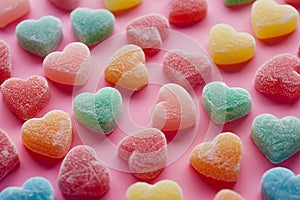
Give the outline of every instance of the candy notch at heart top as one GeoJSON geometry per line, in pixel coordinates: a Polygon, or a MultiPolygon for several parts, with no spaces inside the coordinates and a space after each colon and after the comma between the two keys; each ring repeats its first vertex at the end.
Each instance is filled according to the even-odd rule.
{"type": "Polygon", "coordinates": [[[71,12],[71,20],[73,31],[76,37],[79,41],[84,43],[88,46],[98,43],[109,37],[112,33],[114,29],[114,25],[115,19],[114,15],[109,11],[105,9],[98,9],[94,10],[87,8],[77,8],[71,12]]]}
{"type": "Polygon", "coordinates": [[[261,182],[261,188],[262,194],[265,200],[285,199],[292,200],[299,200],[300,198],[300,189],[299,191],[300,183],[300,175],[296,175],[290,170],[286,168],[282,167],[276,167],[271,169],[270,169],[264,173],[261,182]]]}
{"type": "Polygon", "coordinates": [[[254,2],[252,6],[251,13],[251,21],[253,30],[255,34],[258,39],[268,39],[286,35],[292,32],[297,28],[298,20],[298,12],[293,6],[287,5],[280,5],[274,0],[260,0],[254,2]]]}
{"type": "Polygon", "coordinates": [[[113,12],[125,10],[132,8],[138,5],[143,1],[141,0],[104,0],[104,2],[105,8],[113,12]]]}
{"type": "Polygon", "coordinates": [[[55,200],[55,193],[51,183],[46,179],[42,177],[35,177],[28,179],[21,188],[17,187],[9,187],[3,190],[0,194],[0,199],[3,200],[16,200],[14,199],[23,200],[28,200],[30,199],[34,200],[38,199],[49,200],[55,200]]]}
{"type": "Polygon", "coordinates": [[[0,39],[0,85],[7,79],[11,77],[12,71],[12,56],[10,52],[9,46],[8,45],[5,41],[0,39]]]}
{"type": "Polygon", "coordinates": [[[17,39],[20,46],[27,51],[31,53],[39,56],[44,57],[53,51],[57,47],[60,42],[62,38],[62,25],[60,19],[53,16],[45,16],[38,20],[33,20],[29,19],[21,22],[17,25],[16,30],[17,39]]]}
{"type": "Polygon", "coordinates": [[[12,113],[24,120],[27,120],[33,117],[41,110],[45,107],[48,102],[50,98],[50,92],[47,80],[40,76],[32,76],[25,80],[17,78],[10,78],[3,82],[1,86],[2,92],[2,97],[4,102],[12,113]]]}
{"type": "Polygon", "coordinates": [[[7,1],[3,0],[1,1],[0,2],[0,6],[1,10],[0,11],[0,29],[5,27],[9,24],[13,22],[27,14],[30,10],[30,7],[29,0],[11,0],[7,1]]]}
{"type": "Polygon", "coordinates": [[[75,42],[68,44],[62,52],[55,52],[48,54],[45,58],[43,62],[43,66],[45,75],[51,80],[58,83],[62,84],[71,85],[83,85],[87,82],[89,75],[89,71],[91,59],[90,52],[89,48],[84,44],[80,42],[75,42]]]}

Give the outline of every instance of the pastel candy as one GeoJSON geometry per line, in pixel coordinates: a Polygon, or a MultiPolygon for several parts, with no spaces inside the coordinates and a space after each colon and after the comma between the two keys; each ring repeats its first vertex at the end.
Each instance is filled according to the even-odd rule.
{"type": "Polygon", "coordinates": [[[134,7],[138,5],[143,1],[141,0],[104,0],[104,2],[105,8],[113,12],[118,11],[126,10],[134,7]]]}
{"type": "Polygon", "coordinates": [[[25,15],[29,12],[30,8],[29,0],[7,0],[9,1],[2,0],[4,1],[0,1],[0,9],[1,7],[0,14],[0,28],[4,28],[5,27],[9,24],[19,19],[25,15]]]}
{"type": "Polygon", "coordinates": [[[148,84],[148,71],[145,65],[146,62],[145,57],[143,50],[139,47],[133,44],[129,44],[124,46],[117,51],[110,59],[105,66],[105,79],[109,82],[115,85],[129,90],[136,91],[141,89],[148,84]]]}
{"type": "Polygon", "coordinates": [[[90,50],[85,44],[78,42],[74,42],[69,44],[64,48],[63,52],[54,52],[47,55],[44,60],[43,63],[44,72],[47,77],[48,78],[53,81],[61,84],[72,85],[84,85],[88,81],[90,64],[91,60],[90,50]]]}
{"type": "Polygon", "coordinates": [[[3,190],[0,194],[0,199],[3,200],[16,200],[14,199],[23,200],[35,200],[39,199],[48,200],[56,200],[55,195],[53,187],[51,183],[46,179],[42,177],[32,177],[26,181],[22,187],[14,187],[16,186],[9,187],[3,190]]]}
{"type": "Polygon", "coordinates": [[[267,61],[257,70],[255,78],[255,89],[259,92],[263,94],[277,99],[288,100],[295,100],[299,99],[300,95],[300,79],[298,74],[298,70],[300,65],[300,60],[297,56],[290,54],[281,54],[274,57],[267,61]]]}
{"type": "Polygon", "coordinates": [[[192,167],[200,174],[211,179],[219,181],[230,182],[235,182],[237,181],[240,169],[242,154],[242,143],[238,136],[229,132],[221,133],[214,138],[212,142],[206,142],[202,143],[195,147],[190,155],[190,159],[189,160],[192,167]]]}
{"type": "Polygon", "coordinates": [[[15,167],[19,165],[20,161],[17,150],[14,143],[13,142],[4,130],[0,129],[0,181],[10,173],[15,167]]]}
{"type": "Polygon", "coordinates": [[[241,63],[250,60],[255,54],[256,47],[256,43],[253,37],[249,33],[243,32],[237,32],[234,28],[227,24],[216,24],[210,29],[208,47],[209,45],[209,52],[212,58],[216,64],[224,65],[228,65],[241,63]]]}
{"type": "Polygon", "coordinates": [[[275,164],[283,161],[290,157],[300,150],[300,137],[299,133],[300,129],[300,121],[298,118],[291,116],[287,116],[281,119],[279,119],[274,116],[270,114],[261,114],[254,119],[252,124],[251,131],[251,136],[254,142],[257,146],[271,162],[275,164]]]}
{"type": "Polygon", "coordinates": [[[109,11],[105,9],[98,9],[94,10],[87,8],[77,8],[71,12],[71,20],[73,31],[76,37],[79,41],[84,43],[89,46],[100,42],[105,39],[111,35],[114,29],[114,24],[115,18],[113,14],[109,11]]]}
{"type": "Polygon", "coordinates": [[[258,39],[267,39],[282,36],[288,34],[292,32],[296,29],[298,22],[298,11],[293,7],[289,5],[279,5],[276,1],[272,0],[260,0],[254,2],[252,6],[251,13],[251,21],[253,30],[255,34],[258,39]]]}
{"type": "Polygon", "coordinates": [[[50,2],[58,8],[60,8],[60,9],[69,11],[75,9],[79,4],[80,0],[49,0],[50,2]]]}
{"type": "Polygon", "coordinates": [[[56,49],[62,38],[62,25],[60,19],[53,16],[46,16],[37,20],[33,20],[29,19],[21,22],[17,25],[16,30],[17,39],[20,46],[27,51],[31,53],[39,56],[44,57],[56,49]]]}
{"type": "Polygon", "coordinates": [[[118,155],[124,160],[128,162],[129,167],[130,171],[133,175],[139,179],[146,180],[150,180],[156,178],[161,172],[166,165],[167,157],[167,142],[165,136],[159,129],[153,128],[146,128],[139,130],[128,136],[122,139],[118,145],[118,155]]]}
{"type": "Polygon", "coordinates": [[[117,89],[110,87],[105,87],[100,89],[95,93],[81,93],[73,99],[73,113],[76,120],[78,122],[85,127],[97,132],[107,134],[112,132],[117,125],[118,121],[119,121],[122,109],[122,97],[120,93],[117,89]]]}
{"type": "Polygon", "coordinates": [[[206,15],[207,11],[207,4],[206,0],[171,0],[170,3],[170,8],[168,16],[168,19],[170,23],[176,25],[187,24],[199,21],[203,19],[206,15]]]}
{"type": "Polygon", "coordinates": [[[212,121],[217,124],[223,124],[243,117],[247,115],[250,111],[252,107],[252,102],[250,94],[245,89],[237,87],[229,88],[225,83],[216,81],[215,82],[211,82],[206,85],[203,89],[202,96],[202,105],[212,121]]]}
{"type": "Polygon", "coordinates": [[[4,102],[11,112],[20,118],[24,120],[29,119],[33,117],[41,110],[45,107],[48,102],[50,98],[50,92],[49,88],[48,83],[44,77],[34,75],[30,77],[25,80],[17,78],[10,78],[3,82],[1,86],[2,92],[2,97],[4,102]]]}
{"type": "Polygon", "coordinates": [[[9,46],[8,45],[5,41],[0,39],[0,85],[7,79],[11,77],[12,69],[12,56],[10,52],[9,46]]]}
{"type": "Polygon", "coordinates": [[[60,190],[62,194],[72,196],[81,197],[81,199],[86,199],[89,197],[93,197],[100,196],[104,194],[109,190],[110,186],[109,174],[107,170],[101,163],[98,159],[95,151],[91,147],[83,145],[78,145],[70,150],[64,159],[59,170],[58,179],[58,185],[60,190]]]}
{"type": "Polygon", "coordinates": [[[224,0],[224,4],[228,6],[232,6],[245,4],[253,2],[255,0],[224,0]]]}
{"type": "Polygon", "coordinates": [[[164,39],[168,36],[170,27],[169,28],[169,23],[167,19],[163,16],[158,14],[148,14],[136,18],[130,21],[127,26],[126,29],[126,33],[127,39],[129,43],[134,44],[141,47],[145,53],[147,55],[152,56],[158,53],[162,47],[162,43],[164,39]]]}
{"type": "Polygon", "coordinates": [[[213,63],[211,61],[208,56],[202,53],[188,53],[178,49],[169,51],[165,55],[163,62],[163,71],[169,80],[169,81],[177,84],[187,89],[200,85],[206,82],[210,76],[213,67],[213,63]]]}
{"type": "Polygon", "coordinates": [[[214,198],[214,200],[245,200],[241,195],[234,191],[229,189],[223,189],[219,191],[214,198]]]}
{"type": "Polygon", "coordinates": [[[157,182],[153,185],[143,182],[137,182],[133,184],[127,189],[126,194],[126,200],[163,200],[161,199],[168,200],[181,200],[183,199],[183,195],[181,187],[175,181],[171,180],[162,180],[157,182]]]}
{"type": "Polygon", "coordinates": [[[157,128],[163,131],[172,131],[184,129],[195,125],[196,117],[195,105],[193,100],[187,91],[183,88],[176,84],[170,83],[162,86],[158,92],[156,103],[151,113],[151,123],[152,127],[157,128]]]}
{"type": "Polygon", "coordinates": [[[51,158],[61,158],[65,156],[71,147],[73,135],[72,132],[72,126],[70,116],[65,112],[58,110],[53,110],[49,112],[42,118],[33,118],[28,120],[22,125],[21,129],[22,141],[25,146],[32,151],[43,156],[51,158]]]}
{"type": "Polygon", "coordinates": [[[270,169],[264,173],[261,182],[261,188],[262,194],[265,200],[281,199],[298,200],[300,197],[300,189],[299,191],[300,183],[300,175],[296,175],[290,170],[286,168],[282,167],[277,167],[270,169]]]}

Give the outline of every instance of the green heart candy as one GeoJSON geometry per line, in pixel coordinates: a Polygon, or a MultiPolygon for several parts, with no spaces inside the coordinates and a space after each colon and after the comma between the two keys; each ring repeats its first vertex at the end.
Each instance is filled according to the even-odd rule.
{"type": "Polygon", "coordinates": [[[39,56],[44,57],[56,49],[62,38],[62,26],[61,21],[57,18],[53,16],[46,16],[38,20],[25,20],[19,23],[16,28],[16,33],[18,42],[21,47],[27,51],[31,53],[39,56]]]}
{"type": "Polygon", "coordinates": [[[105,9],[100,9],[94,10],[86,8],[78,8],[74,10],[73,10],[71,14],[71,20],[74,34],[79,41],[84,43],[89,46],[97,43],[105,39],[111,35],[114,29],[114,24],[115,18],[113,14],[109,11],[105,9]]]}
{"type": "Polygon", "coordinates": [[[216,81],[217,82],[211,82],[206,85],[203,89],[202,96],[202,104],[205,110],[213,122],[217,124],[223,124],[227,122],[233,121],[246,115],[249,113],[252,107],[252,101],[249,93],[244,89],[236,87],[237,88],[229,88],[225,83],[216,81]]]}
{"type": "Polygon", "coordinates": [[[73,113],[75,118],[81,125],[99,133],[107,134],[113,131],[117,124],[119,120],[121,114],[122,108],[122,98],[120,93],[117,89],[110,87],[104,87],[96,92],[95,94],[91,93],[82,93],[76,96],[73,100],[73,113]]]}
{"type": "Polygon", "coordinates": [[[261,114],[254,119],[252,124],[251,131],[251,136],[254,142],[257,146],[270,161],[275,164],[282,162],[296,153],[300,150],[300,121],[298,118],[291,116],[287,116],[281,119],[279,119],[274,116],[270,114],[261,114]]]}
{"type": "Polygon", "coordinates": [[[224,4],[228,6],[238,5],[250,3],[256,0],[224,0],[224,4]]]}

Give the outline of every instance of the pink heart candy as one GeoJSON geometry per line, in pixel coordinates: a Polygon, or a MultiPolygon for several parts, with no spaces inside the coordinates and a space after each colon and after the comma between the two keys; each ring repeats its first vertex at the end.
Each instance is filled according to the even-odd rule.
{"type": "Polygon", "coordinates": [[[10,53],[8,44],[4,41],[0,39],[0,86],[2,82],[11,77],[12,69],[12,57],[10,53]]]}
{"type": "Polygon", "coordinates": [[[70,11],[77,7],[79,5],[79,1],[81,0],[49,0],[50,2],[58,8],[62,9],[63,10],[70,11]]]}

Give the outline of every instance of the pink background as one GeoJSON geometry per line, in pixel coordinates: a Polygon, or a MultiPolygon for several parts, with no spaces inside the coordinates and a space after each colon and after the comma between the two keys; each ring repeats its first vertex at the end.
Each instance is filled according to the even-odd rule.
{"type": "MultiPolygon", "coordinates": [[[[276,102],[258,93],[254,88],[254,79],[256,70],[266,61],[276,55],[283,53],[297,54],[300,33],[298,28],[295,32],[280,40],[263,42],[256,39],[257,44],[256,55],[252,60],[244,64],[226,68],[219,68],[223,81],[230,87],[242,87],[250,92],[253,102],[253,107],[248,116],[227,124],[223,127],[218,127],[211,124],[200,103],[202,87],[196,88],[194,99],[197,100],[199,111],[199,122],[196,127],[198,128],[188,147],[168,165],[163,172],[154,182],[164,179],[173,179],[182,187],[184,199],[213,199],[214,195],[222,188],[208,182],[199,176],[190,166],[188,161],[189,155],[194,147],[205,140],[211,140],[220,130],[236,133],[241,139],[243,143],[243,151],[241,169],[238,181],[231,188],[241,194],[247,199],[262,199],[260,189],[260,180],[264,172],[270,168],[277,166],[287,167],[296,173],[300,173],[299,165],[300,161],[299,153],[278,165],[271,164],[257,148],[250,138],[251,123],[256,116],[263,113],[270,113],[280,118],[289,115],[299,117],[300,102],[290,103],[284,103],[276,102]]],[[[40,75],[44,76],[42,66],[43,59],[26,52],[18,46],[15,34],[15,27],[23,19],[37,19],[46,15],[53,15],[59,17],[63,24],[63,38],[57,50],[61,51],[68,43],[76,41],[72,32],[69,12],[59,10],[46,0],[31,0],[31,12],[21,19],[0,30],[0,38],[4,40],[9,44],[13,58],[13,77],[26,78],[32,75],[40,75]]],[[[57,199],[63,199],[57,185],[57,176],[61,161],[51,161],[35,157],[22,145],[20,130],[23,122],[11,113],[0,98],[0,128],[4,130],[9,134],[16,145],[21,159],[21,164],[16,169],[0,182],[0,191],[9,186],[20,186],[29,178],[35,176],[42,176],[51,181],[55,190],[57,199]]],[[[226,23],[232,26],[238,31],[248,32],[253,35],[250,20],[251,5],[242,6],[231,8],[224,6],[222,0],[207,0],[208,6],[207,17],[198,23],[191,26],[179,28],[171,25],[171,29],[178,31],[193,39],[198,44],[207,50],[208,34],[211,27],[218,23],[226,23]]],[[[139,92],[131,96],[126,109],[130,110],[131,119],[140,127],[148,126],[150,120],[149,113],[155,100],[156,93],[159,88],[159,84],[151,84],[139,92]],[[141,115],[144,111],[147,115],[141,115]]],[[[116,18],[114,35],[122,34],[128,21],[143,14],[152,13],[158,13],[168,16],[168,0],[144,0],[142,4],[133,9],[116,14],[116,18]]],[[[50,110],[59,109],[68,112],[72,117],[72,108],[73,88],[57,84],[49,81],[50,88],[52,96],[50,101],[47,105],[36,117],[41,117],[50,110]]],[[[111,190],[100,199],[124,199],[126,189],[132,184],[137,181],[132,175],[108,165],[111,182],[111,190]]],[[[83,0],[79,6],[95,9],[104,7],[101,0],[83,0]]],[[[74,136],[73,147],[81,143],[78,131],[83,127],[77,126],[73,119],[74,136]]],[[[108,138],[112,143],[116,143],[125,135],[119,134],[112,134],[108,138]]],[[[101,78],[99,83],[95,83],[95,87],[100,87],[108,84],[101,78]]],[[[101,149],[97,150],[99,158],[104,164],[108,163],[101,157],[101,149]]],[[[126,127],[126,119],[121,119],[121,123],[126,127]]],[[[122,127],[118,127],[114,133],[121,132],[122,127]]],[[[96,46],[92,55],[99,53],[96,46]]],[[[99,59],[102,65],[107,61],[99,59]]],[[[276,0],[281,4],[284,0],[276,0]]],[[[93,55],[91,59],[98,59],[93,55]]],[[[113,157],[115,153],[111,152],[113,157]]]]}

